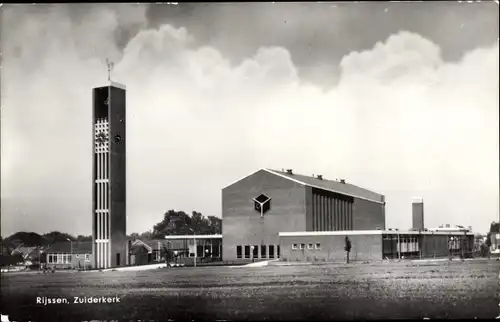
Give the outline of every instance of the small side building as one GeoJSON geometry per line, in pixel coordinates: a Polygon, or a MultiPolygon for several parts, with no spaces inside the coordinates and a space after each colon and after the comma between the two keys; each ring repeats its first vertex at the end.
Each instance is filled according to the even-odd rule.
{"type": "Polygon", "coordinates": [[[444,232],[414,231],[394,231],[368,230],[364,231],[310,232],[280,232],[281,261],[305,261],[309,262],[320,261],[345,261],[345,253],[344,249],[346,236],[350,239],[352,246],[350,258],[355,261],[373,261],[387,259],[421,258],[444,257],[449,256],[450,247],[454,256],[459,255],[463,249],[466,254],[471,254],[474,246],[474,234],[469,232],[444,232]]]}
{"type": "Polygon", "coordinates": [[[173,260],[186,265],[194,264],[194,258],[196,258],[198,263],[204,263],[221,260],[222,244],[222,235],[170,235],[161,240],[141,240],[137,239],[131,242],[130,251],[130,265],[145,265],[149,264],[162,263],[173,260]],[[194,246],[196,240],[196,247],[194,246]]]}
{"type": "Polygon", "coordinates": [[[47,268],[62,269],[79,269],[84,270],[93,268],[92,242],[60,242],[52,245],[43,251],[46,261],[47,268]]]}

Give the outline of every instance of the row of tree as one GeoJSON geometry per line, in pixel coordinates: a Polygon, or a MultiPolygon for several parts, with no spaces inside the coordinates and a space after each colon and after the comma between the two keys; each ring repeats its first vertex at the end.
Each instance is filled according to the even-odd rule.
{"type": "MultiPolygon", "coordinates": [[[[152,227],[152,229],[142,233],[131,233],[128,237],[132,239],[140,238],[145,240],[154,239],[162,239],[167,235],[184,235],[196,233],[197,234],[221,234],[222,226],[222,219],[214,216],[205,217],[199,212],[193,211],[191,216],[182,211],[169,210],[164,214],[163,219],[152,227]]],[[[56,231],[41,235],[34,232],[18,232],[4,239],[0,237],[2,249],[2,254],[9,253],[20,245],[28,247],[41,246],[47,246],[61,242],[65,242],[69,239],[73,241],[91,241],[93,236],[86,236],[82,235],[74,236],[67,233],[56,231]]]]}

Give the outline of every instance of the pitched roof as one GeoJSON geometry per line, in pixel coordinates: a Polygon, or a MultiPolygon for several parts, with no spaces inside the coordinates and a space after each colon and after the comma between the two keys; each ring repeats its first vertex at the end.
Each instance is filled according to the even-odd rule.
{"type": "Polygon", "coordinates": [[[264,171],[298,183],[303,185],[346,195],[360,199],[368,200],[374,202],[381,203],[385,203],[385,197],[381,194],[356,186],[346,182],[343,183],[335,180],[320,179],[316,177],[303,175],[294,173],[291,174],[287,172],[269,169],[262,169],[258,171],[264,171]]]}
{"type": "Polygon", "coordinates": [[[32,252],[32,250],[36,248],[37,247],[28,247],[20,245],[17,248],[12,251],[12,254],[19,253],[23,255],[24,256],[26,256],[32,252]]]}
{"type": "Polygon", "coordinates": [[[46,253],[70,253],[70,252],[82,254],[91,254],[92,252],[92,242],[59,242],[49,246],[46,250],[43,251],[46,253]]]}
{"type": "MultiPolygon", "coordinates": [[[[160,250],[164,250],[165,248],[170,249],[175,249],[184,248],[185,246],[184,241],[191,241],[193,237],[192,235],[187,236],[183,235],[181,236],[177,236],[181,238],[172,239],[172,238],[166,239],[146,240],[141,240],[137,239],[132,243],[132,247],[142,247],[146,248],[150,252],[160,249],[160,250]]],[[[201,235],[197,235],[196,238],[200,238],[201,235]]],[[[213,235],[206,235],[210,237],[213,237],[213,235]]],[[[172,235],[168,236],[172,237],[172,235]]]]}
{"type": "Polygon", "coordinates": [[[161,249],[161,250],[169,246],[167,245],[168,241],[164,239],[146,240],[142,240],[136,239],[133,244],[133,246],[136,246],[140,244],[144,245],[144,247],[150,251],[154,250],[161,249]]]}
{"type": "Polygon", "coordinates": [[[150,252],[152,251],[152,247],[146,242],[139,239],[137,239],[133,241],[131,247],[134,248],[142,247],[146,248],[148,252],[150,252]]]}

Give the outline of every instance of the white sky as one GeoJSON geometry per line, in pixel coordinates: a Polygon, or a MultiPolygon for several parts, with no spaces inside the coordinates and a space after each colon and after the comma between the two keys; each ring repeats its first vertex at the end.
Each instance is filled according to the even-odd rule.
{"type": "MultiPolygon", "coordinates": [[[[498,9],[488,27],[472,18],[483,9],[470,6],[466,13],[458,8],[456,16],[406,25],[401,16],[413,13],[410,4],[397,16],[380,6],[369,10],[385,17],[384,33],[377,35],[367,25],[349,26],[329,42],[328,34],[317,35],[328,22],[328,15],[316,20],[313,10],[286,18],[289,27],[280,27],[266,10],[253,10],[254,19],[271,28],[273,36],[250,33],[253,27],[235,28],[213,22],[233,16],[217,3],[185,15],[185,20],[154,17],[146,6],[123,5],[86,10],[83,6],[3,6],[2,37],[3,60],[1,90],[1,230],[3,237],[20,230],[44,233],[54,230],[87,235],[91,234],[91,128],[92,88],[107,83],[106,56],[116,61],[113,79],[127,85],[127,233],[149,230],[170,209],[220,216],[222,187],[261,168],[292,168],[303,175],[322,174],[326,179],[345,178],[349,182],[385,194],[387,227],[411,228],[411,198],[424,197],[426,227],[448,223],[474,227],[474,231],[486,231],[491,221],[498,220],[499,197],[499,83],[498,28],[493,32],[488,28],[498,23],[498,9]],[[426,33],[429,24],[451,30],[445,37],[426,33]],[[314,52],[337,47],[331,57],[311,58],[314,52]],[[204,22],[193,18],[205,9],[208,15],[207,30],[200,31],[204,22]],[[305,45],[308,41],[319,46],[308,56],[305,45]],[[230,43],[221,40],[230,38],[235,49],[232,55],[230,43]],[[484,31],[495,37],[484,38],[484,31]],[[352,45],[360,37],[364,42],[352,45]]],[[[336,30],[343,30],[343,8],[330,8],[336,30]]],[[[364,15],[367,7],[350,5],[346,13],[364,15]]]]}

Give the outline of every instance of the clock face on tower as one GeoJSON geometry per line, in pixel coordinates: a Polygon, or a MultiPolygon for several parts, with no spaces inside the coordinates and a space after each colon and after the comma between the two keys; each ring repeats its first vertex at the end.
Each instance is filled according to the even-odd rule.
{"type": "Polygon", "coordinates": [[[122,143],[123,139],[121,135],[120,134],[116,134],[114,137],[114,141],[117,145],[118,144],[122,143]]]}
{"type": "Polygon", "coordinates": [[[103,146],[108,140],[108,138],[105,132],[102,131],[98,133],[96,138],[96,142],[99,146],[103,146]]]}

